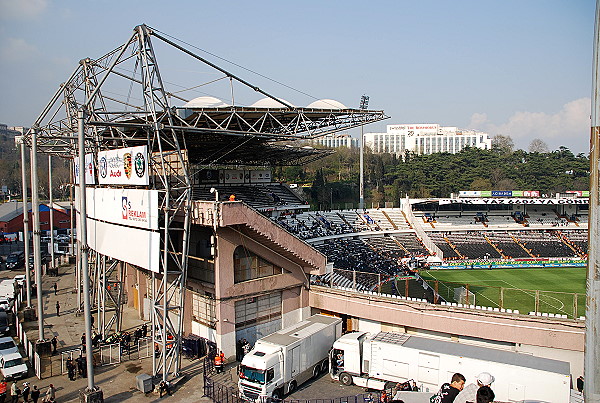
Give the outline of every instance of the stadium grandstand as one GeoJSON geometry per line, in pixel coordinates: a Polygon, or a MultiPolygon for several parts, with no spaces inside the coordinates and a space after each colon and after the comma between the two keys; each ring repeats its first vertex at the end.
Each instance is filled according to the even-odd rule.
{"type": "MultiPolygon", "coordinates": [[[[312,279],[318,283],[336,284],[366,291],[382,290],[382,286],[394,294],[403,295],[405,290],[397,288],[393,279],[409,275],[413,281],[424,286],[417,272],[419,268],[428,267],[447,268],[467,268],[483,264],[488,268],[505,267],[552,266],[566,266],[587,259],[587,242],[588,194],[574,192],[543,197],[537,192],[516,192],[514,197],[506,192],[492,193],[463,192],[455,197],[446,199],[403,199],[399,208],[380,208],[321,211],[311,211],[300,187],[292,189],[286,184],[271,181],[271,171],[264,170],[217,170],[201,172],[194,194],[198,199],[215,200],[215,192],[220,201],[242,201],[259,211],[288,232],[312,245],[326,256],[334,271],[312,279]]],[[[442,302],[443,298],[429,294],[429,302],[442,302]]]]}

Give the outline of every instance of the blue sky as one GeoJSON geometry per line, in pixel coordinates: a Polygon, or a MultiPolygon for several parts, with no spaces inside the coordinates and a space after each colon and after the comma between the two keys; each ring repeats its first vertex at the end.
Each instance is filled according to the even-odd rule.
{"type": "MultiPolygon", "coordinates": [[[[384,109],[392,119],[365,127],[365,131],[384,131],[387,124],[412,123],[433,123],[512,136],[518,148],[526,149],[533,138],[541,138],[553,149],[563,144],[576,152],[589,152],[589,142],[592,48],[595,2],[591,0],[405,1],[226,1],[102,1],[0,0],[0,122],[16,126],[28,126],[35,120],[61,82],[65,81],[83,57],[96,58],[117,47],[128,39],[136,25],[144,23],[170,35],[300,91],[296,91],[214,58],[198,50],[194,50],[269,92],[302,107],[319,98],[335,99],[350,107],[356,107],[363,92],[370,96],[370,109],[384,109]]],[[[176,57],[167,52],[163,58],[156,48],[165,80],[188,87],[206,82],[217,75],[191,59],[176,57]]],[[[231,102],[230,93],[216,90],[186,94],[191,97],[209,94],[231,102]]],[[[262,97],[257,94],[245,94],[241,91],[236,103],[250,104],[262,97]]]]}

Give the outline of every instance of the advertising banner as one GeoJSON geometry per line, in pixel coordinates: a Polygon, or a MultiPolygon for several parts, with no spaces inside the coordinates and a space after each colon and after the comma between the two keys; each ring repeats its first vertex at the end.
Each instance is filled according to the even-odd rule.
{"type": "Polygon", "coordinates": [[[270,183],[271,181],[271,171],[269,170],[254,170],[250,171],[250,182],[255,183],[270,183]]]}
{"type": "Polygon", "coordinates": [[[219,171],[214,169],[202,169],[198,174],[198,179],[200,183],[209,184],[213,184],[218,183],[219,179],[219,171]]]}
{"type": "MultiPolygon", "coordinates": [[[[86,166],[85,177],[86,185],[94,185],[96,184],[94,172],[94,165],[93,154],[85,154],[85,162],[86,166]]],[[[74,160],[74,174],[75,184],[79,184],[79,159],[77,156],[74,160]]]]}
{"type": "Polygon", "coordinates": [[[149,185],[147,146],[138,146],[98,152],[98,183],[103,184],[136,185],[149,185]]]}
{"type": "Polygon", "coordinates": [[[137,228],[127,227],[90,219],[88,219],[87,234],[89,247],[94,250],[100,253],[114,258],[155,272],[159,272],[160,233],[137,228]]]}
{"type": "Polygon", "coordinates": [[[554,205],[568,205],[570,204],[585,205],[589,204],[589,198],[563,198],[553,199],[531,198],[487,198],[483,199],[474,198],[470,199],[439,199],[439,205],[450,204],[477,204],[492,205],[496,204],[511,205],[527,204],[554,205]]]}
{"type": "Polygon", "coordinates": [[[220,183],[231,184],[239,184],[244,183],[244,171],[242,170],[223,170],[220,174],[221,179],[220,183]]]}
{"type": "Polygon", "coordinates": [[[97,188],[92,191],[88,190],[87,195],[87,200],[88,216],[95,219],[127,226],[149,229],[158,230],[158,190],[132,189],[119,189],[97,188]]]}
{"type": "Polygon", "coordinates": [[[491,196],[494,197],[511,197],[512,195],[512,191],[502,190],[504,191],[496,190],[492,190],[491,192],[491,196]]]}
{"type": "Polygon", "coordinates": [[[481,192],[479,191],[459,191],[459,197],[481,197],[481,192]]]}

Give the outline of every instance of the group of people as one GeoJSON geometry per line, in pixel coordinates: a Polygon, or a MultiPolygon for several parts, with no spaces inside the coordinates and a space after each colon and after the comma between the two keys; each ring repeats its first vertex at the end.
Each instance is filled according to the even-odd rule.
{"type": "Polygon", "coordinates": [[[455,373],[452,377],[450,383],[444,383],[437,394],[432,397],[432,402],[439,403],[488,403],[493,402],[495,395],[490,386],[495,380],[493,376],[487,372],[481,372],[476,378],[476,382],[465,386],[466,379],[461,373],[455,373]]]}
{"type": "MultiPolygon", "coordinates": [[[[7,395],[10,395],[10,402],[13,403],[19,402],[19,400],[22,396],[24,402],[30,402],[30,398],[33,403],[37,403],[40,397],[41,392],[36,385],[30,386],[29,382],[24,382],[22,391],[14,380],[9,389],[6,382],[7,381],[3,380],[0,383],[0,403],[3,403],[7,401],[7,395]]],[[[45,402],[54,402],[56,395],[56,388],[51,384],[50,384],[42,401],[45,402]]]]}
{"type": "Polygon", "coordinates": [[[70,356],[66,362],[67,373],[70,380],[73,381],[76,379],[76,372],[84,379],[87,375],[86,361],[81,355],[74,360],[70,356]]]}
{"type": "Polygon", "coordinates": [[[241,362],[245,355],[249,353],[252,348],[251,344],[244,338],[237,340],[236,351],[236,358],[238,362],[241,362]]]}

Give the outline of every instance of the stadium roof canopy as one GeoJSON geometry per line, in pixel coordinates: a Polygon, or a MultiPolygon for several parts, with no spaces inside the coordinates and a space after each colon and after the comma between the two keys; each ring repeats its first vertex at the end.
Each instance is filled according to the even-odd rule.
{"type": "MultiPolygon", "coordinates": [[[[327,155],[332,151],[281,145],[301,139],[309,139],[387,119],[383,111],[348,108],[341,103],[331,99],[320,99],[304,107],[297,107],[286,100],[272,95],[201,57],[170,39],[167,35],[144,25],[135,28],[132,36],[125,44],[97,59],[83,59],[68,80],[63,84],[32,126],[36,130],[38,151],[72,158],[77,148],[78,113],[85,112],[84,124],[87,152],[148,144],[151,152],[185,148],[190,162],[207,164],[278,165],[299,165],[327,155]],[[209,66],[224,77],[205,83],[195,83],[188,89],[175,91],[173,86],[167,88],[176,77],[162,77],[153,42],[158,42],[177,52],[209,66]],[[190,89],[204,86],[223,79],[231,85],[230,99],[234,99],[234,83],[246,91],[257,92],[265,97],[249,106],[231,105],[212,95],[186,99],[180,94],[190,89]],[[159,145],[151,139],[157,135],[166,140],[159,145]],[[143,96],[132,97],[132,92],[143,96]]],[[[28,132],[23,139],[27,145],[31,144],[32,133],[28,132]]]]}

